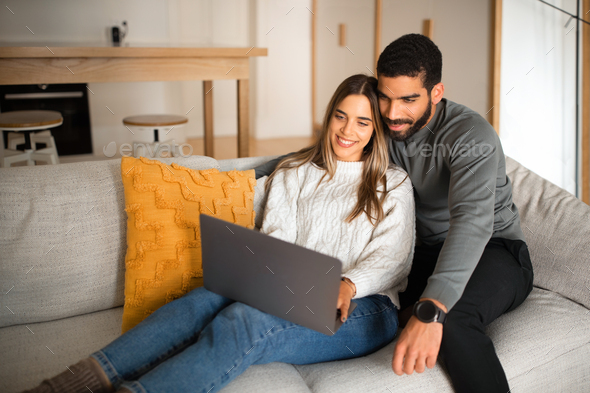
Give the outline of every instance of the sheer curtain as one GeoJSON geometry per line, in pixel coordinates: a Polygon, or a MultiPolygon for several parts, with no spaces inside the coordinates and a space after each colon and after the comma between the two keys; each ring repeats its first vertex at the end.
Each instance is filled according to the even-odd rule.
{"type": "MultiPolygon", "coordinates": [[[[576,195],[576,182],[575,82],[576,36],[575,21],[565,14],[536,0],[508,0],[503,2],[502,31],[500,119],[500,137],[505,153],[533,171],[572,193],[576,195]]],[[[547,0],[552,4],[575,15],[576,11],[576,0],[547,0]]]]}

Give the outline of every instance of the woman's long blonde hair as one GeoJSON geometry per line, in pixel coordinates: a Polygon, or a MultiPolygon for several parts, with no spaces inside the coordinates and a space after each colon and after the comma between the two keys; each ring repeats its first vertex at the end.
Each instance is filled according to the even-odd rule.
{"type": "Polygon", "coordinates": [[[345,79],[336,90],[330,101],[325,114],[320,135],[317,141],[311,146],[304,148],[281,160],[267,180],[264,189],[269,192],[273,178],[278,171],[288,168],[295,168],[310,162],[326,170],[318,185],[322,182],[325,176],[329,175],[328,181],[332,179],[336,171],[337,161],[331,145],[329,127],[336,110],[342,101],[349,95],[363,95],[369,99],[374,129],[370,140],[363,150],[361,159],[364,163],[362,177],[357,193],[357,204],[347,218],[345,222],[350,222],[363,213],[367,214],[369,220],[375,227],[384,217],[382,205],[387,193],[386,172],[389,164],[388,151],[383,129],[376,92],[377,86],[377,79],[363,74],[358,74],[345,79]],[[384,186],[378,198],[378,183],[384,186]]]}

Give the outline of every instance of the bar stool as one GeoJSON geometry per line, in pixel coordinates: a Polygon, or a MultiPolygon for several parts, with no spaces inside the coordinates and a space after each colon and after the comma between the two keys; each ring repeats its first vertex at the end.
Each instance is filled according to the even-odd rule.
{"type": "MultiPolygon", "coordinates": [[[[134,129],[141,132],[142,131],[153,130],[154,135],[153,142],[147,144],[151,153],[152,151],[156,156],[160,155],[162,145],[168,146],[168,152],[173,156],[179,155],[179,151],[174,139],[167,140],[162,142],[160,140],[160,132],[165,132],[166,136],[172,129],[181,127],[188,122],[188,118],[180,115],[174,115],[161,114],[157,115],[140,115],[127,117],[123,119],[123,123],[131,132],[134,129]]],[[[133,146],[134,156],[138,157],[140,154],[137,153],[139,147],[145,147],[147,143],[134,141],[133,146]]]]}
{"type": "Polygon", "coordinates": [[[14,163],[23,161],[27,161],[27,165],[31,166],[35,165],[35,161],[43,161],[49,164],[59,164],[59,158],[54,139],[51,132],[47,129],[57,127],[63,123],[63,119],[60,113],[56,111],[38,110],[28,110],[24,111],[15,111],[0,113],[0,128],[3,132],[14,131],[20,132],[24,134],[24,141],[25,145],[24,150],[17,150],[16,146],[22,143],[22,139],[9,135],[8,149],[4,149],[4,142],[0,143],[0,166],[5,167],[9,167],[14,163]],[[37,150],[36,148],[36,143],[45,143],[47,147],[37,150]],[[44,130],[37,136],[32,134],[40,130],[44,130]]]}
{"type": "MultiPolygon", "coordinates": [[[[56,147],[54,138],[49,130],[45,130],[43,131],[39,131],[31,134],[31,147],[37,150],[36,143],[43,143],[47,146],[44,147],[56,147]]],[[[12,150],[18,150],[19,145],[25,144],[25,136],[17,132],[8,132],[8,148],[12,150]]]]}

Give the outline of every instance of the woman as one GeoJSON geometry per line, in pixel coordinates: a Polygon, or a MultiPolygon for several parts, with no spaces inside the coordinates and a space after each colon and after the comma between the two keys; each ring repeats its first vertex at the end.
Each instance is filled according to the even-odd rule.
{"type": "Polygon", "coordinates": [[[45,381],[33,392],[86,392],[88,388],[95,392],[152,392],[217,391],[254,364],[263,364],[277,361],[295,364],[305,364],[337,360],[367,355],[389,343],[394,337],[398,326],[397,309],[399,305],[398,292],[404,289],[409,272],[414,248],[414,205],[412,187],[406,173],[399,168],[388,167],[388,155],[375,91],[377,82],[373,77],[355,75],[348,78],[338,87],[327,108],[321,135],[315,144],[284,159],[266,181],[268,196],[261,232],[341,259],[343,275],[337,305],[345,322],[333,336],[325,335],[216,294],[201,287],[162,307],[113,342],[54,378],[45,381]],[[348,316],[350,300],[354,298],[358,307],[348,316]]]}

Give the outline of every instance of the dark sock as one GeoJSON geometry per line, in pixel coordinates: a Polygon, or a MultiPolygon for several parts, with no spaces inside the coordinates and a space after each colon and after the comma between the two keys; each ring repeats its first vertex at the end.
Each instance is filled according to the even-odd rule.
{"type": "Polygon", "coordinates": [[[75,393],[79,392],[108,393],[113,391],[112,385],[96,361],[92,358],[86,358],[75,364],[70,366],[69,369],[52,378],[44,380],[39,386],[31,390],[22,393],[75,393]]]}

